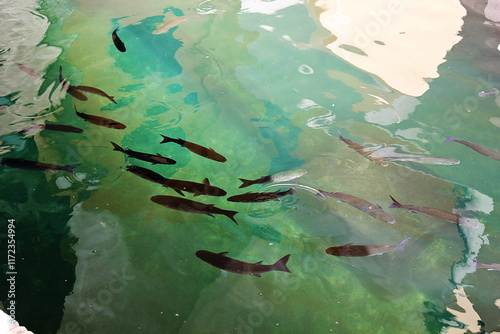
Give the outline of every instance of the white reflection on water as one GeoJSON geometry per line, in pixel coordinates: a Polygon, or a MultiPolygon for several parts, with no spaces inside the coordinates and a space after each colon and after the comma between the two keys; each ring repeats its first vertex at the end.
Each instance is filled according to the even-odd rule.
{"type": "Polygon", "coordinates": [[[295,5],[299,4],[303,4],[303,0],[276,0],[272,1],[266,0],[241,0],[241,12],[252,13],[273,14],[285,8],[295,5]]]}
{"type": "Polygon", "coordinates": [[[416,107],[420,104],[419,100],[413,97],[405,96],[401,96],[393,100],[392,107],[382,108],[383,109],[372,110],[365,115],[365,120],[368,122],[377,124],[382,125],[388,125],[396,123],[399,123],[404,120],[408,119],[410,114],[414,112],[416,107]]]}
{"type": "Polygon", "coordinates": [[[2,30],[0,37],[0,44],[5,52],[0,53],[0,76],[2,80],[0,87],[0,96],[14,96],[0,115],[0,136],[20,130],[27,125],[26,119],[44,117],[56,111],[53,105],[57,105],[60,101],[57,94],[53,94],[54,100],[51,104],[51,91],[56,83],[50,84],[40,95],[39,92],[44,80],[45,73],[48,67],[56,61],[61,52],[59,48],[48,46],[41,43],[49,26],[48,19],[37,12],[37,4],[33,1],[8,0],[2,2],[0,9],[0,19],[2,30]]]}

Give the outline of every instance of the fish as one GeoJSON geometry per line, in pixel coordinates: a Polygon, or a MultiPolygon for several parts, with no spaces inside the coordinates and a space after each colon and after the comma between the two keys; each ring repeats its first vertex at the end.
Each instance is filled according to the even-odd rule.
{"type": "Polygon", "coordinates": [[[165,157],[164,157],[157,153],[156,155],[141,152],[130,150],[132,149],[125,149],[121,147],[117,144],[113,142],[109,142],[113,145],[114,149],[114,151],[118,151],[123,153],[130,157],[134,158],[155,164],[175,164],[176,162],[175,160],[165,157]]]}
{"type": "Polygon", "coordinates": [[[388,147],[383,149],[378,150],[371,155],[371,157],[381,158],[385,160],[396,161],[403,161],[421,163],[425,164],[446,165],[455,165],[460,163],[460,160],[455,159],[451,158],[427,155],[409,154],[404,154],[395,152],[396,148],[392,147],[388,147]]]}
{"type": "Polygon", "coordinates": [[[487,264],[478,262],[476,262],[476,268],[484,268],[488,270],[491,270],[500,271],[500,264],[494,263],[487,264]]]}
{"type": "Polygon", "coordinates": [[[379,220],[392,224],[395,222],[395,218],[390,215],[383,210],[379,205],[371,203],[361,198],[348,194],[340,192],[332,192],[320,191],[320,194],[324,196],[328,196],[336,198],[341,201],[347,203],[361,211],[366,213],[379,220]]]}
{"type": "Polygon", "coordinates": [[[116,104],[116,101],[114,100],[114,96],[110,96],[103,91],[97,88],[89,86],[77,85],[79,86],[72,86],[66,81],[62,75],[62,66],[60,66],[59,73],[60,71],[59,77],[59,81],[63,84],[63,89],[69,94],[78,99],[82,101],[86,101],[89,99],[80,91],[84,91],[93,94],[102,96],[108,99],[112,102],[116,104]]]}
{"type": "Polygon", "coordinates": [[[205,250],[200,250],[195,253],[197,257],[215,267],[229,272],[254,276],[258,277],[262,277],[261,273],[276,271],[291,272],[287,267],[287,263],[290,257],[289,253],[271,265],[263,265],[261,260],[255,263],[250,263],[237,260],[227,257],[228,252],[215,253],[205,250]]]}
{"type": "Polygon", "coordinates": [[[370,155],[374,152],[373,151],[363,146],[343,137],[338,129],[339,135],[339,140],[340,140],[347,144],[349,148],[351,148],[355,150],[363,156],[368,159],[380,165],[385,167],[389,165],[387,161],[382,158],[372,156],[370,155]]]}
{"type": "Polygon", "coordinates": [[[494,150],[481,145],[466,141],[447,136],[445,136],[447,140],[445,141],[448,142],[457,142],[470,148],[474,150],[479,153],[496,160],[500,160],[500,151],[494,150]]]}
{"type": "Polygon", "coordinates": [[[84,91],[93,94],[98,95],[104,97],[108,99],[112,102],[116,104],[118,103],[114,100],[114,96],[109,96],[108,94],[101,90],[97,88],[89,86],[77,85],[79,86],[72,86],[79,91],[84,91]]]}
{"type": "Polygon", "coordinates": [[[55,131],[71,133],[83,133],[84,130],[79,128],[67,125],[58,124],[50,123],[44,123],[46,124],[42,124],[29,127],[25,128],[19,132],[24,133],[32,129],[38,129],[55,131]]]}
{"type": "Polygon", "coordinates": [[[161,184],[165,187],[171,188],[184,197],[183,191],[193,193],[195,197],[200,195],[217,196],[223,196],[228,195],[226,191],[220,188],[211,185],[207,177],[200,183],[189,181],[180,180],[172,179],[167,179],[161,184]]]}
{"type": "Polygon", "coordinates": [[[231,219],[234,223],[238,224],[233,216],[239,212],[221,209],[216,207],[212,204],[206,204],[179,197],[162,195],[156,195],[151,197],[151,201],[171,209],[187,212],[201,214],[206,214],[210,216],[215,218],[215,214],[221,214],[226,216],[231,219]]]}
{"type": "Polygon", "coordinates": [[[117,31],[119,31],[119,28],[117,28],[113,31],[112,36],[113,43],[120,52],[126,52],[126,48],[124,44],[117,34],[117,31]]]}
{"type": "Polygon", "coordinates": [[[153,31],[153,34],[159,34],[164,33],[171,29],[173,27],[177,25],[181,22],[190,18],[195,17],[200,17],[200,15],[198,14],[193,14],[195,15],[191,15],[179,17],[168,22],[158,27],[157,30],[153,31]]]}
{"type": "Polygon", "coordinates": [[[291,194],[296,194],[295,188],[293,187],[288,190],[280,192],[280,191],[273,192],[255,193],[248,192],[246,193],[229,197],[227,200],[231,202],[240,202],[247,203],[260,202],[264,202],[274,200],[278,200],[282,197],[291,194]]]}
{"type": "Polygon", "coordinates": [[[259,178],[254,180],[250,180],[239,178],[242,183],[239,188],[247,187],[251,185],[258,184],[262,184],[280,182],[289,181],[298,178],[307,173],[307,170],[303,169],[295,169],[291,170],[288,170],[269,175],[265,176],[259,178]]]}
{"type": "Polygon", "coordinates": [[[458,220],[459,216],[456,212],[449,212],[441,209],[425,207],[413,205],[404,205],[395,200],[391,195],[389,195],[393,202],[388,208],[400,208],[409,210],[410,212],[417,213],[440,219],[453,223],[458,224],[458,220]]]}
{"type": "Polygon", "coordinates": [[[111,119],[106,118],[94,115],[87,114],[79,112],[77,110],[75,104],[74,108],[77,115],[78,116],[86,121],[87,121],[93,124],[105,127],[117,129],[125,129],[126,127],[127,126],[123,124],[118,122],[111,119]]]}
{"type": "Polygon", "coordinates": [[[172,179],[165,178],[157,173],[145,168],[137,166],[127,166],[127,170],[143,178],[148,180],[162,185],[165,187],[171,188],[184,197],[182,191],[186,191],[194,194],[194,196],[204,195],[215,196],[225,196],[227,193],[223,189],[210,185],[208,178],[204,178],[203,183],[172,179]]]}
{"type": "Polygon", "coordinates": [[[191,142],[183,140],[179,138],[175,139],[162,135],[163,139],[161,142],[162,143],[174,142],[175,143],[186,148],[192,152],[199,155],[212,160],[220,162],[224,162],[228,160],[220,154],[216,152],[211,148],[207,148],[191,142]]]}
{"type": "Polygon", "coordinates": [[[159,174],[149,169],[138,166],[132,165],[126,166],[126,170],[142,178],[155,183],[161,184],[167,179],[165,178],[159,174]]]}
{"type": "Polygon", "coordinates": [[[81,101],[86,101],[88,100],[87,96],[86,96],[75,88],[75,86],[71,86],[64,78],[62,74],[62,66],[60,66],[59,73],[59,80],[62,85],[63,90],[72,96],[81,101]]]}
{"type": "Polygon", "coordinates": [[[404,250],[404,245],[410,241],[411,237],[408,237],[401,242],[397,245],[374,246],[370,245],[355,245],[351,243],[341,246],[335,246],[325,249],[326,254],[335,256],[358,257],[365,257],[369,256],[378,255],[389,252],[393,250],[404,250]]]}
{"type": "Polygon", "coordinates": [[[18,158],[0,158],[0,164],[10,167],[28,170],[35,170],[39,171],[52,170],[60,170],[67,171],[73,173],[75,168],[81,164],[73,164],[64,166],[34,161],[27,160],[18,158]]]}
{"type": "Polygon", "coordinates": [[[13,59],[12,62],[21,70],[27,74],[33,77],[37,78],[41,78],[41,75],[37,72],[31,68],[24,65],[20,63],[13,59]]]}

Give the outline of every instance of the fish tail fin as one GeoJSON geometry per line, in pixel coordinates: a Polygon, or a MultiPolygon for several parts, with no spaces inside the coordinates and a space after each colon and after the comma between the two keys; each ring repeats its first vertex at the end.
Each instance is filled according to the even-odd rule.
{"type": "Polygon", "coordinates": [[[117,151],[124,152],[124,149],[117,144],[111,141],[109,142],[113,145],[114,149],[112,150],[117,151]]]}
{"type": "Polygon", "coordinates": [[[63,168],[64,170],[69,172],[72,173],[74,172],[74,168],[75,168],[80,165],[82,164],[78,163],[77,164],[73,164],[64,166],[63,168]]]}
{"type": "Polygon", "coordinates": [[[245,179],[241,178],[238,179],[242,182],[242,185],[238,188],[242,188],[247,187],[251,185],[252,185],[252,181],[250,180],[245,179]]]}
{"type": "Polygon", "coordinates": [[[389,195],[393,202],[389,207],[390,208],[399,208],[403,207],[403,205],[397,201],[390,195],[389,195]]]}
{"type": "Polygon", "coordinates": [[[412,237],[408,237],[402,241],[396,248],[398,250],[402,250],[400,251],[404,250],[404,246],[407,242],[408,243],[411,238],[412,237]]]}
{"type": "Polygon", "coordinates": [[[238,225],[237,221],[235,220],[234,215],[238,213],[237,211],[227,211],[225,215],[229,218],[235,223],[238,225]]]}
{"type": "Polygon", "coordinates": [[[161,143],[166,143],[175,141],[173,140],[175,139],[162,135],[160,135],[163,137],[163,141],[162,139],[161,143]]]}
{"type": "Polygon", "coordinates": [[[452,137],[448,136],[446,136],[444,137],[448,140],[446,140],[447,143],[450,142],[456,141],[456,139],[452,137]]]}
{"type": "Polygon", "coordinates": [[[289,261],[290,254],[286,255],[280,259],[272,266],[274,270],[278,271],[282,271],[291,273],[287,266],[288,259],[289,261]]]}

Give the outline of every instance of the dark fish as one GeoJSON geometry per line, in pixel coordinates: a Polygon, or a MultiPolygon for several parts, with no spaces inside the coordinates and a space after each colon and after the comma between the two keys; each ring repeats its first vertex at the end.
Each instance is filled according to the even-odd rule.
{"type": "Polygon", "coordinates": [[[59,80],[62,85],[64,91],[65,91],[72,96],[79,100],[83,101],[87,101],[88,99],[85,95],[76,89],[75,86],[71,86],[64,78],[62,75],[62,67],[60,66],[59,72],[60,72],[59,76],[59,80]]]}
{"type": "Polygon", "coordinates": [[[182,191],[186,191],[194,194],[194,196],[204,195],[213,196],[223,196],[227,195],[227,192],[220,188],[210,185],[208,178],[204,178],[203,183],[172,179],[167,179],[163,182],[163,186],[171,188],[184,197],[182,191]]]}
{"type": "Polygon", "coordinates": [[[368,159],[384,167],[389,165],[389,163],[383,159],[378,157],[373,157],[370,155],[374,152],[373,151],[348,139],[344,138],[340,133],[338,130],[340,138],[338,139],[348,144],[349,149],[350,148],[351,148],[355,150],[363,156],[368,159]]]}
{"type": "Polygon", "coordinates": [[[215,151],[211,148],[207,148],[191,142],[183,140],[179,138],[175,139],[162,135],[163,139],[161,143],[165,143],[172,142],[176,143],[186,148],[192,152],[206,158],[220,162],[225,162],[227,159],[215,151]]]}
{"type": "Polygon", "coordinates": [[[127,171],[128,171],[140,177],[155,183],[162,184],[167,179],[165,178],[159,174],[149,169],[133,165],[131,165],[126,167],[127,171]]]}
{"type": "Polygon", "coordinates": [[[463,140],[452,138],[454,137],[445,136],[447,140],[446,142],[457,142],[462,144],[474,150],[479,153],[496,160],[500,160],[500,152],[496,150],[491,149],[481,145],[473,143],[463,140]]]}
{"type": "Polygon", "coordinates": [[[262,184],[276,182],[289,181],[297,178],[307,173],[307,170],[303,169],[294,169],[280,172],[262,177],[254,180],[250,180],[239,178],[239,179],[243,184],[238,188],[243,188],[251,185],[258,184],[262,184]]]}
{"type": "Polygon", "coordinates": [[[411,237],[410,236],[397,245],[376,246],[366,245],[355,245],[351,243],[341,246],[328,247],[325,251],[327,254],[336,256],[357,257],[363,257],[376,255],[380,255],[391,251],[396,249],[399,250],[404,250],[404,245],[409,241],[411,237]]]}
{"type": "Polygon", "coordinates": [[[119,28],[117,28],[113,31],[112,35],[112,39],[114,43],[114,44],[119,51],[124,52],[126,51],[126,48],[124,44],[118,36],[117,33],[118,30],[119,32],[119,28]]]}
{"type": "Polygon", "coordinates": [[[81,164],[75,164],[63,166],[45,163],[27,160],[15,158],[0,158],[0,164],[10,167],[29,170],[36,170],[40,171],[51,170],[63,170],[68,172],[73,173],[74,168],[81,164]]]}
{"type": "Polygon", "coordinates": [[[260,277],[262,273],[273,271],[279,271],[290,272],[286,265],[289,259],[290,254],[283,257],[275,263],[271,265],[263,265],[261,261],[254,263],[250,263],[244,262],[227,257],[228,252],[215,253],[205,250],[200,250],[195,253],[197,257],[215,267],[232,273],[245,274],[260,277]]]}
{"type": "Polygon", "coordinates": [[[84,91],[93,94],[99,95],[104,97],[108,99],[112,102],[116,104],[113,96],[110,96],[103,91],[97,88],[89,86],[72,86],[66,81],[62,75],[62,68],[60,65],[59,76],[59,80],[63,86],[63,90],[74,97],[82,101],[86,101],[89,99],[80,91],[84,91]]]}
{"type": "Polygon", "coordinates": [[[155,196],[151,197],[151,201],[164,206],[168,208],[186,212],[201,214],[206,214],[212,217],[215,217],[215,214],[221,214],[226,216],[234,222],[238,224],[233,216],[239,212],[221,209],[216,207],[212,204],[206,204],[182,198],[172,196],[158,195],[155,196]]]}
{"type": "Polygon", "coordinates": [[[403,205],[397,201],[390,195],[393,202],[388,208],[401,208],[409,210],[410,212],[423,214],[429,216],[441,219],[453,223],[458,223],[459,215],[455,213],[442,210],[441,209],[425,207],[413,205],[403,205]]]}
{"type": "Polygon", "coordinates": [[[83,129],[67,125],[49,123],[38,125],[37,125],[30,127],[24,129],[19,132],[23,133],[29,130],[34,129],[38,129],[55,131],[71,133],[82,133],[83,129]]]}
{"type": "Polygon", "coordinates": [[[280,192],[280,191],[273,192],[259,193],[253,193],[249,192],[242,194],[229,197],[227,200],[231,202],[242,202],[246,203],[257,202],[264,202],[274,200],[278,200],[282,197],[291,194],[296,194],[295,190],[292,186],[289,190],[280,192]]]}
{"type": "Polygon", "coordinates": [[[210,185],[209,179],[205,178],[202,183],[164,178],[160,175],[148,169],[137,166],[127,166],[127,170],[143,178],[153,182],[161,184],[165,187],[169,187],[173,189],[178,193],[183,196],[182,191],[186,191],[194,194],[194,196],[202,195],[217,196],[225,196],[227,193],[223,189],[210,185]]]}
{"type": "Polygon", "coordinates": [[[148,162],[150,162],[154,165],[155,164],[175,164],[176,162],[175,160],[165,157],[164,157],[157,153],[156,155],[140,152],[134,151],[129,149],[125,149],[121,147],[117,144],[113,142],[109,142],[113,145],[114,149],[114,151],[119,151],[126,154],[127,156],[148,162]]]}
{"type": "Polygon", "coordinates": [[[82,91],[97,95],[104,97],[108,99],[112,102],[116,104],[118,103],[114,100],[114,96],[109,96],[108,94],[101,90],[97,88],[89,86],[77,85],[79,86],[73,86],[76,90],[81,91],[82,91]]]}
{"type": "Polygon", "coordinates": [[[74,108],[77,115],[86,121],[87,121],[93,124],[105,127],[117,129],[125,129],[126,127],[127,126],[123,124],[118,122],[111,119],[106,118],[94,115],[87,114],[78,112],[75,104],[74,108]]]}
{"type": "Polygon", "coordinates": [[[361,198],[351,195],[345,193],[339,192],[331,193],[333,192],[320,191],[320,194],[324,196],[328,196],[336,198],[341,201],[347,203],[356,208],[382,221],[392,224],[395,222],[395,218],[390,215],[383,210],[379,205],[371,203],[361,198]]]}

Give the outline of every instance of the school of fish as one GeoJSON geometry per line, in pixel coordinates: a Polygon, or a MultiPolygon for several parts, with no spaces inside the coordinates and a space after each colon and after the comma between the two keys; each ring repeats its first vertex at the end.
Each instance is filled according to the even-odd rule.
{"type": "MultiPolygon", "coordinates": [[[[354,195],[343,192],[331,192],[296,183],[290,184],[283,183],[300,177],[308,172],[304,168],[282,171],[252,180],[241,178],[241,188],[257,185],[274,184],[281,187],[290,186],[287,190],[271,192],[248,192],[229,196],[226,201],[240,203],[259,203],[269,201],[279,201],[285,196],[297,196],[296,188],[310,190],[322,199],[332,197],[357,209],[385,223],[394,224],[397,220],[379,205],[354,195]]],[[[179,180],[166,178],[158,173],[146,168],[129,164],[126,170],[143,179],[171,189],[181,196],[154,195],[150,198],[151,202],[173,210],[211,216],[224,215],[238,225],[235,215],[239,212],[216,207],[212,204],[196,201],[186,198],[184,193],[190,193],[194,196],[226,196],[228,192],[211,184],[206,176],[201,183],[190,180],[179,180]]],[[[274,271],[291,272],[287,266],[291,254],[285,255],[273,264],[266,265],[261,262],[251,263],[227,257],[228,251],[216,252],[200,250],[194,255],[203,261],[215,267],[228,272],[262,277],[263,273],[274,271]]],[[[339,129],[339,140],[375,164],[385,167],[392,161],[406,161],[431,164],[454,165],[461,163],[457,159],[442,157],[396,153],[393,148],[374,150],[342,136],[339,129]]],[[[366,257],[379,255],[396,250],[402,250],[412,237],[408,236],[398,243],[390,245],[357,245],[350,243],[338,246],[331,246],[325,249],[326,254],[338,257],[366,257]]],[[[402,209],[474,229],[473,219],[465,217],[454,208],[451,212],[442,209],[409,204],[401,204],[391,194],[387,194],[393,200],[390,209],[402,209]]],[[[40,171],[64,171],[73,173],[80,163],[65,166],[17,158],[0,158],[0,164],[12,168],[40,171]]],[[[63,70],[60,66],[58,79],[63,91],[79,101],[87,101],[89,97],[84,93],[97,95],[117,104],[113,96],[96,87],[70,84],[63,75],[63,70]]],[[[162,135],[161,144],[174,143],[195,154],[215,162],[223,163],[227,161],[226,157],[211,148],[183,139],[162,135]]],[[[114,151],[120,152],[131,158],[155,164],[170,165],[176,164],[176,160],[158,153],[139,152],[110,141],[114,151]]],[[[115,120],[78,111],[75,103],[74,108],[76,116],[91,124],[117,130],[123,130],[127,128],[125,124],[115,120]]],[[[500,152],[479,144],[446,136],[447,142],[457,142],[489,158],[500,160],[500,152]]],[[[73,133],[83,133],[83,129],[69,125],[46,123],[25,128],[22,133],[35,129],[73,133]]],[[[185,20],[201,16],[197,14],[178,17],[159,26],[151,33],[156,34],[165,33],[185,20]]],[[[119,27],[111,33],[111,40],[119,52],[125,53],[127,49],[124,43],[118,35],[119,27]]],[[[40,75],[23,64],[13,60],[14,64],[21,70],[35,78],[40,75]]],[[[495,263],[476,263],[476,267],[491,270],[500,270],[500,265],[495,263]]]]}

